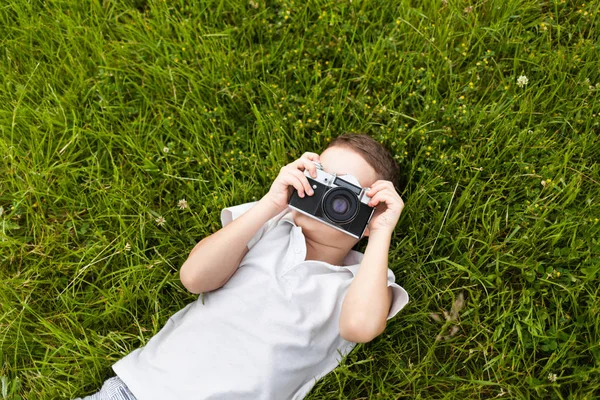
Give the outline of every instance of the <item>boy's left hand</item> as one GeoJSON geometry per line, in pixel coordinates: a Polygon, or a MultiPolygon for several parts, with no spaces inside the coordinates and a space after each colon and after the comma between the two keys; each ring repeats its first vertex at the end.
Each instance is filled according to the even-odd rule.
{"type": "Polygon", "coordinates": [[[368,204],[371,208],[377,206],[369,224],[369,235],[375,231],[384,230],[392,234],[402,211],[404,207],[404,203],[400,196],[391,182],[384,180],[377,180],[370,188],[366,195],[372,198],[368,204]]]}

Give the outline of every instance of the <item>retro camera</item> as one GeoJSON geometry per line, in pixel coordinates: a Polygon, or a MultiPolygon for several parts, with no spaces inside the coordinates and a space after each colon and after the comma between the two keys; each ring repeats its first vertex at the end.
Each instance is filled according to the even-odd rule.
{"type": "Polygon", "coordinates": [[[314,191],[312,196],[299,197],[295,188],[289,201],[289,207],[358,239],[362,238],[365,230],[376,208],[368,206],[370,199],[366,194],[368,188],[362,188],[356,178],[351,175],[342,175],[330,174],[324,171],[320,163],[313,162],[316,166],[317,178],[312,178],[309,171],[305,169],[304,173],[314,191]]]}

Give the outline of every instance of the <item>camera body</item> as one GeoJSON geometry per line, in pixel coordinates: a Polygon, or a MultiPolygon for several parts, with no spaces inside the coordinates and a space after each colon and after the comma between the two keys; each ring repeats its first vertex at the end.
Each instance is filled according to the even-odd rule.
{"type": "Polygon", "coordinates": [[[312,196],[299,197],[295,188],[289,200],[289,206],[297,211],[322,222],[355,238],[361,239],[375,209],[368,205],[370,199],[366,194],[368,188],[362,188],[355,177],[348,175],[339,176],[325,172],[320,163],[313,162],[316,166],[317,177],[312,178],[309,171],[305,169],[304,173],[314,191],[312,196]]]}

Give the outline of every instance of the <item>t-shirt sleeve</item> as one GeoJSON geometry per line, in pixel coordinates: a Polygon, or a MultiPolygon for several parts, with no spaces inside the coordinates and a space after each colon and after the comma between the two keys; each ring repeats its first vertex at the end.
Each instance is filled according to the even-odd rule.
{"type": "MultiPolygon", "coordinates": [[[[255,201],[222,209],[220,216],[222,227],[224,227],[250,209],[259,202],[255,201]]],[[[275,226],[282,216],[289,212],[289,208],[285,210],[269,220],[259,228],[255,235],[250,240],[247,245],[248,249],[250,249],[269,231],[275,226]]]]}
{"type": "Polygon", "coordinates": [[[392,270],[388,268],[388,287],[392,287],[392,293],[393,295],[391,307],[388,315],[387,320],[389,320],[395,316],[408,302],[409,298],[408,294],[404,288],[395,283],[395,276],[392,270]]]}
{"type": "MultiPolygon", "coordinates": [[[[392,293],[393,297],[391,306],[386,321],[392,318],[408,303],[409,299],[408,294],[405,289],[398,285],[395,281],[395,276],[392,270],[388,268],[387,279],[387,286],[392,288],[392,293]]],[[[359,264],[355,264],[347,267],[352,273],[355,277],[360,266],[359,264]]]]}

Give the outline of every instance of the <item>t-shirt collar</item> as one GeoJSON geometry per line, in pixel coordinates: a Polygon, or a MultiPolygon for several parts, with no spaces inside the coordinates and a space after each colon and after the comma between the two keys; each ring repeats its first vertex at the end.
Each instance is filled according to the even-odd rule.
{"type": "MultiPolygon", "coordinates": [[[[365,254],[354,250],[350,250],[348,254],[345,257],[343,263],[345,264],[341,267],[346,267],[350,269],[355,276],[359,266],[365,254]]],[[[300,234],[301,232],[301,227],[298,227],[295,223],[292,216],[291,209],[287,209],[290,211],[286,212],[279,222],[280,224],[285,222],[289,223],[295,227],[299,228],[300,234]]],[[[305,239],[303,234],[298,236],[301,236],[304,241],[305,239]]]]}

